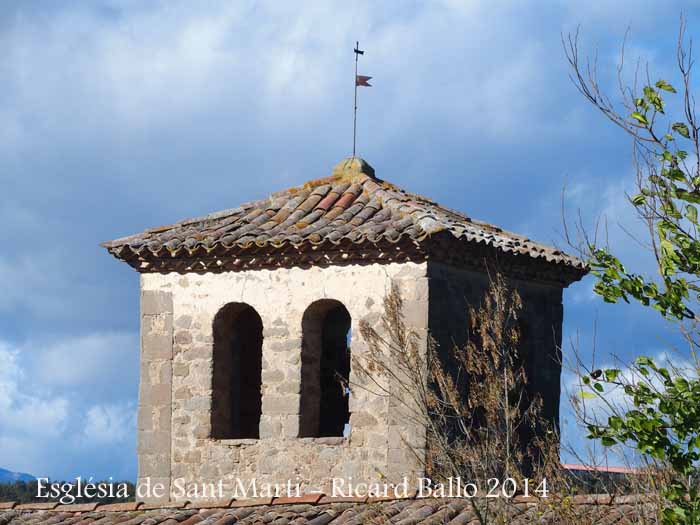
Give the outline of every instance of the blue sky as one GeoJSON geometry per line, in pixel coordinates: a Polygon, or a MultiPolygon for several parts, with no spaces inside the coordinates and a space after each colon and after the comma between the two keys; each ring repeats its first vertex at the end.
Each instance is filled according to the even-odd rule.
{"type": "MultiPolygon", "coordinates": [[[[0,410],[0,466],[37,475],[135,478],[135,414],[138,374],[138,274],[111,258],[97,243],[150,227],[224,208],[330,173],[331,166],[351,152],[353,45],[356,39],[366,51],[359,72],[373,76],[373,87],[361,90],[357,148],[382,178],[468,214],[543,241],[562,245],[561,188],[568,185],[567,205],[589,221],[604,213],[611,225],[610,237],[629,266],[650,270],[640,250],[616,225],[636,231],[640,228],[625,207],[623,192],[634,188],[630,141],[590,108],[570,83],[559,36],[580,24],[584,51],[598,50],[600,72],[611,89],[621,39],[628,25],[632,30],[628,54],[648,59],[651,69],[671,81],[678,17],[684,9],[693,36],[700,14],[691,3],[638,1],[440,2],[152,2],[103,0],[91,2],[5,2],[0,17],[0,212],[0,410]]],[[[643,308],[604,305],[593,293],[590,279],[565,291],[565,335],[580,335],[582,352],[589,352],[595,319],[600,359],[613,352],[623,357],[664,352],[673,335],[643,308]]],[[[564,412],[564,438],[580,444],[580,435],[564,412]]]]}

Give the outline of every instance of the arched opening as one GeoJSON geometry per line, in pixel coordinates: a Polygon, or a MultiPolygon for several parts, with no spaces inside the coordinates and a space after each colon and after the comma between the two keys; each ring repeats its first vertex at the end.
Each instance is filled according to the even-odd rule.
{"type": "Polygon", "coordinates": [[[213,321],[213,368],[211,424],[213,438],[226,439],[259,438],[259,426],[261,414],[261,379],[263,328],[262,321],[255,309],[244,303],[229,303],[220,309],[213,321]]]}
{"type": "Polygon", "coordinates": [[[343,304],[336,300],[324,299],[312,303],[305,312],[302,319],[301,386],[300,425],[299,437],[320,437],[343,436],[349,423],[348,384],[350,369],[350,354],[349,341],[351,325],[351,317],[343,304]]]}

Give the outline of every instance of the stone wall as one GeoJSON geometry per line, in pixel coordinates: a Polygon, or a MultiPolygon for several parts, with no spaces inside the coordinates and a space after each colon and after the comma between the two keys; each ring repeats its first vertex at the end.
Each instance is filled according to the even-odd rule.
{"type": "Polygon", "coordinates": [[[138,462],[139,478],[150,477],[153,483],[161,483],[166,490],[161,499],[167,500],[167,492],[170,486],[171,462],[172,375],[173,343],[173,306],[172,293],[168,291],[149,290],[144,287],[142,279],[141,308],[141,380],[140,385],[137,429],[138,433],[138,462]]]}
{"type": "Polygon", "coordinates": [[[365,319],[378,329],[384,298],[393,280],[398,284],[404,300],[407,324],[419,330],[423,345],[427,339],[428,313],[427,263],[382,264],[357,265],[181,275],[177,274],[142,274],[142,380],[139,415],[139,477],[166,478],[179,483],[213,483],[224,480],[224,490],[233,490],[236,477],[245,483],[254,478],[260,483],[284,483],[289,479],[300,484],[303,491],[328,490],[332,477],[352,478],[353,482],[400,481],[403,475],[422,476],[422,468],[410,446],[420,453],[425,444],[425,432],[400,416],[394,402],[361,388],[363,381],[351,368],[350,381],[353,386],[349,401],[351,431],[349,437],[299,438],[301,375],[302,317],[307,307],[319,299],[339,300],[352,316],[350,352],[356,357],[367,350],[359,332],[359,321],[365,319]],[[215,439],[211,437],[212,362],[212,323],[219,309],[232,302],[245,303],[254,308],[263,321],[262,398],[260,439],[215,439]]]}

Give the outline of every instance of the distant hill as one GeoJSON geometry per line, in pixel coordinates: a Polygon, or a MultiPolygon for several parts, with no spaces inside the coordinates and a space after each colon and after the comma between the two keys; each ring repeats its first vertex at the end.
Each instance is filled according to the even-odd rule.
{"type": "Polygon", "coordinates": [[[32,481],[36,479],[36,477],[29,474],[23,473],[19,473],[0,468],[0,483],[11,483],[17,481],[32,481]]]}

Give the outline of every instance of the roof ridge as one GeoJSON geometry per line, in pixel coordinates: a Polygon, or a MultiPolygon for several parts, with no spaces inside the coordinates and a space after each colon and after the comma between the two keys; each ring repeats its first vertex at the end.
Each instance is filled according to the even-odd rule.
{"type": "MultiPolygon", "coordinates": [[[[334,169],[331,175],[308,180],[304,183],[273,192],[262,198],[245,202],[234,208],[228,208],[202,215],[183,219],[172,224],[149,228],[144,231],[151,233],[159,233],[178,226],[186,226],[207,221],[227,218],[238,213],[264,204],[271,203],[275,199],[306,190],[311,190],[328,183],[346,180],[363,183],[367,180],[378,180],[374,175],[374,169],[363,159],[356,157],[350,157],[340,162],[334,169]],[[360,163],[360,168],[354,168],[351,163],[354,159],[360,163]]],[[[104,246],[117,241],[134,237],[133,235],[100,244],[104,246]]]]}
{"type": "Polygon", "coordinates": [[[292,252],[299,255],[312,251],[317,254],[365,243],[371,248],[385,242],[393,244],[403,241],[416,246],[432,236],[446,232],[446,238],[460,242],[465,249],[481,244],[504,253],[526,256],[553,265],[547,272],[565,285],[582,277],[587,271],[586,263],[553,247],[532,241],[526,237],[474,219],[424,196],[410,192],[392,183],[377,178],[373,168],[361,158],[351,157],[337,163],[330,176],[314,179],[236,207],[182,220],[173,224],[148,229],[141,233],[102,243],[114,256],[127,262],[140,272],[160,271],[177,266],[177,271],[189,271],[194,267],[204,271],[214,268],[224,269],[220,260],[214,267],[204,264],[214,249],[218,260],[227,253],[235,254],[236,263],[249,267],[266,263],[259,256],[264,252],[270,265],[289,265],[292,252]],[[254,253],[250,262],[242,262],[241,258],[254,253]],[[271,260],[279,256],[283,258],[276,262],[271,260]]]}

